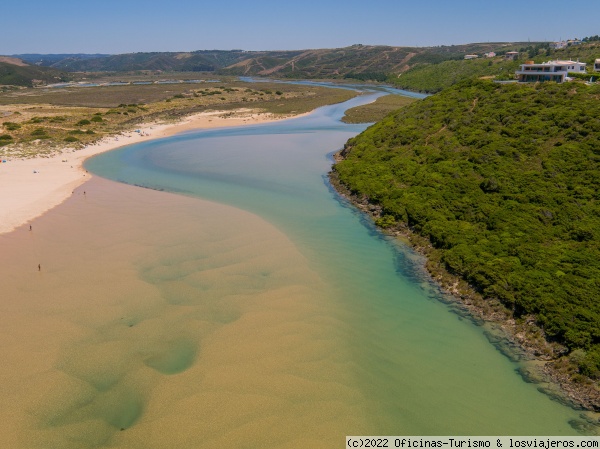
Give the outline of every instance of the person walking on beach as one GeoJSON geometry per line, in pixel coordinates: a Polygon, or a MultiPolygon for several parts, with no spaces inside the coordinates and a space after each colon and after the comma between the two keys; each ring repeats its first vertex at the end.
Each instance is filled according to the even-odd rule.
{"type": "Polygon", "coordinates": [[[38,264],[38,271],[41,271],[41,264],[38,264]]]}

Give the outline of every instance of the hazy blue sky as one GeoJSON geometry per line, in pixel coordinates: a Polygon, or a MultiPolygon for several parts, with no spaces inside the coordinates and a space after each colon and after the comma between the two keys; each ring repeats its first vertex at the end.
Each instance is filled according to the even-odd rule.
{"type": "Polygon", "coordinates": [[[131,0],[68,1],[62,0],[12,0],[4,2],[0,8],[0,54],[37,53],[116,53],[151,51],[188,51],[206,49],[230,49],[263,50],[343,47],[357,43],[402,46],[423,46],[493,41],[555,40],[600,34],[600,0],[575,2],[560,0],[533,1],[529,0],[428,0],[322,1],[266,0],[164,0],[159,2],[131,0]]]}

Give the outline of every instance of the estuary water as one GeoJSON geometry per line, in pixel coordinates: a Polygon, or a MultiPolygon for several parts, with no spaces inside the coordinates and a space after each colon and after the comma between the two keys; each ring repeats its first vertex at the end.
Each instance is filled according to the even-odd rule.
{"type": "Polygon", "coordinates": [[[518,366],[494,348],[480,327],[452,312],[422,273],[421,260],[408,249],[378,233],[370,223],[330,189],[326,175],[332,165],[328,156],[365,127],[340,123],[344,109],[374,99],[365,95],[345,103],[322,108],[307,116],[266,125],[192,132],[127,147],[95,157],[85,167],[99,177],[77,189],[69,200],[33,223],[33,232],[24,227],[0,238],[3,249],[0,270],[6,275],[0,309],[0,356],[6,363],[0,367],[0,441],[2,447],[56,448],[341,448],[347,435],[571,435],[585,425],[580,413],[550,399],[516,373],[518,366]]]}
{"type": "MultiPolygon", "coordinates": [[[[425,281],[412,254],[381,235],[350,207],[342,202],[328,186],[326,176],[331,164],[328,154],[341,148],[346,140],[363,130],[365,125],[346,125],[339,121],[345,109],[374,99],[367,97],[319,109],[310,116],[261,126],[195,132],[131,147],[97,157],[89,162],[88,170],[114,180],[206,199],[230,205],[258,215],[288,237],[324,285],[319,306],[327,309],[322,331],[334,333],[342,346],[334,351],[341,360],[343,376],[352,378],[354,393],[348,397],[340,396],[335,399],[358,406],[368,419],[359,430],[372,434],[554,434],[575,432],[568,422],[578,418],[576,413],[551,401],[515,373],[516,366],[499,353],[486,339],[481,329],[449,312],[447,307],[437,300],[435,290],[424,286],[425,281]]],[[[289,366],[290,374],[295,375],[294,366],[289,366]]],[[[322,420],[329,414],[323,409],[322,420]]],[[[321,370],[315,365],[316,377],[321,370]]]]}

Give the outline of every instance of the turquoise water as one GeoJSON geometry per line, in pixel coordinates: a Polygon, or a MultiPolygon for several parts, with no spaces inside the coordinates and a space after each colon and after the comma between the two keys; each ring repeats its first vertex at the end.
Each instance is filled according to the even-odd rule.
{"type": "MultiPolygon", "coordinates": [[[[575,428],[582,423],[579,413],[552,400],[538,391],[536,385],[525,383],[516,371],[517,365],[498,352],[485,336],[483,329],[453,313],[422,274],[419,258],[410,251],[378,233],[367,220],[337,197],[328,184],[326,175],[332,165],[328,155],[342,147],[346,140],[364,129],[365,125],[347,125],[338,121],[345,109],[374,99],[370,96],[319,109],[309,116],[271,124],[192,132],[164,139],[131,146],[93,158],[85,165],[91,172],[112,180],[209,200],[239,208],[261,217],[287,236],[324,283],[325,297],[319,299],[327,311],[327,327],[341,343],[338,363],[353,382],[347,388],[360,392],[361,400],[340,393],[339,401],[358,407],[368,418],[363,428],[346,428],[347,434],[404,435],[557,435],[576,434],[575,428]]],[[[153,357],[147,363],[174,376],[193,361],[194,348],[183,346],[174,359],[153,357]]],[[[152,266],[145,266],[143,275],[145,280],[160,286],[163,281],[152,266]]],[[[189,248],[202,248],[202,237],[190,236],[189,248]]],[[[297,287],[310,281],[285,279],[287,287],[297,287]]],[[[310,374],[316,379],[323,375],[316,364],[310,374]]],[[[298,366],[293,362],[286,370],[293,377],[298,366]]],[[[173,215],[170,227],[178,227],[178,217],[173,215]]],[[[223,284],[223,295],[231,295],[231,289],[223,284]]],[[[303,332],[316,332],[311,324],[303,332]]]]}

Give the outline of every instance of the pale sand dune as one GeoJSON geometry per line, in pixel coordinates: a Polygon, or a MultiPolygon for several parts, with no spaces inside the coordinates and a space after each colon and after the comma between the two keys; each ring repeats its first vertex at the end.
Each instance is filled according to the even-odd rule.
{"type": "Polygon", "coordinates": [[[0,164],[0,234],[9,232],[58,205],[71,195],[74,189],[90,178],[82,167],[84,160],[91,156],[123,146],[153,139],[160,138],[195,129],[239,126],[269,122],[288,118],[264,113],[256,113],[251,110],[205,112],[191,116],[179,123],[147,125],[139,128],[140,132],[130,132],[107,138],[100,142],[76,151],[66,149],[63,153],[48,158],[20,159],[10,160],[6,163],[0,164]]]}

